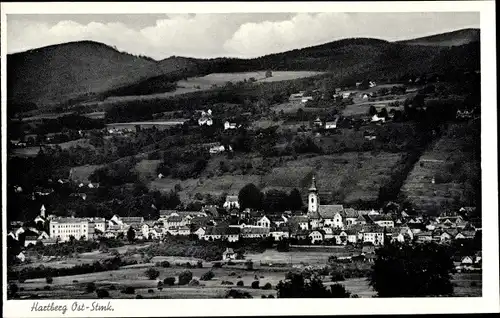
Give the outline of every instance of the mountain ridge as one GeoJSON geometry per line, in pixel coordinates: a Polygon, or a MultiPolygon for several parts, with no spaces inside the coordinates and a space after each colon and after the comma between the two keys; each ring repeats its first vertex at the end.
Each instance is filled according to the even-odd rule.
{"type": "MultiPolygon", "coordinates": [[[[7,55],[7,93],[9,102],[13,104],[27,102],[36,104],[43,108],[81,100],[89,100],[107,92],[144,82],[154,77],[158,81],[176,81],[182,78],[221,72],[243,72],[267,69],[278,70],[318,70],[331,72],[336,76],[346,76],[358,74],[375,74],[381,76],[394,76],[402,72],[428,71],[433,68],[460,67],[470,68],[478,65],[479,41],[452,47],[431,45],[421,45],[404,42],[393,42],[370,38],[348,38],[313,46],[248,59],[234,58],[217,58],[207,59],[173,56],[160,60],[119,51],[115,48],[104,43],[88,40],[63,43],[7,55]]],[[[440,36],[436,35],[428,41],[434,43],[440,36]]],[[[458,30],[454,34],[464,35],[458,30]]],[[[450,38],[449,33],[443,36],[450,38]]]]}

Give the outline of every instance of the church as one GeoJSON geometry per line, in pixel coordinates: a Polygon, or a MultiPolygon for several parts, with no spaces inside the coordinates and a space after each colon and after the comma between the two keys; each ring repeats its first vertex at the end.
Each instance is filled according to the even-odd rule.
{"type": "Polygon", "coordinates": [[[343,205],[321,205],[315,177],[313,176],[311,185],[309,189],[308,200],[308,211],[307,215],[310,220],[312,230],[325,227],[344,229],[343,217],[344,211],[343,205]]]}

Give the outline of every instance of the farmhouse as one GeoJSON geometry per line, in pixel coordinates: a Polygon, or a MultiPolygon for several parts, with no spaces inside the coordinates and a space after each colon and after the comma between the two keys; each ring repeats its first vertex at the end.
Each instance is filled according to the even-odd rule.
{"type": "Polygon", "coordinates": [[[212,112],[210,109],[207,112],[203,111],[202,110],[201,115],[198,121],[199,126],[204,126],[202,125],[211,126],[213,125],[212,112]]]}
{"type": "Polygon", "coordinates": [[[328,130],[336,129],[337,128],[337,124],[339,119],[339,115],[338,117],[337,115],[333,121],[326,121],[325,124],[325,129],[328,130]]]}
{"type": "Polygon", "coordinates": [[[232,123],[228,121],[227,120],[224,124],[224,130],[234,129],[238,128],[236,123],[232,123]]]}
{"type": "Polygon", "coordinates": [[[385,118],[384,117],[380,117],[376,114],[374,114],[371,119],[371,122],[378,122],[383,123],[385,122],[385,118]]]}

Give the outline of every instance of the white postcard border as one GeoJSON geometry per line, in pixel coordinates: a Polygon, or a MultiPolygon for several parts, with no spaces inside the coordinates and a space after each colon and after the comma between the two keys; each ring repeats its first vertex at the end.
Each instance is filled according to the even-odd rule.
{"type": "MultiPolygon", "coordinates": [[[[243,12],[324,12],[328,11],[351,12],[431,12],[450,11],[454,12],[473,11],[480,12],[481,38],[482,116],[482,142],[483,250],[483,297],[473,298],[405,298],[389,299],[385,298],[357,299],[276,299],[229,300],[221,299],[194,300],[188,299],[136,300],[132,302],[128,299],[110,299],[114,312],[70,311],[72,304],[76,301],[91,307],[93,302],[97,301],[105,305],[109,300],[7,300],[6,267],[6,260],[3,256],[2,272],[4,281],[2,293],[4,317],[54,317],[57,313],[30,311],[33,303],[45,304],[54,303],[68,306],[68,311],[63,315],[68,317],[127,316],[203,316],[278,315],[374,314],[469,313],[500,312],[499,288],[498,237],[497,132],[496,111],[496,68],[495,5],[493,1],[481,1],[409,2],[335,2],[251,3],[67,3],[1,3],[1,14],[1,91],[6,92],[6,14],[75,13],[191,13],[211,12],[216,13],[243,12]]],[[[2,127],[2,175],[6,177],[6,93],[1,95],[2,127]]],[[[2,190],[2,233],[6,233],[6,193],[2,190]]],[[[2,253],[6,256],[6,235],[2,235],[2,253]]],[[[6,178],[2,177],[2,188],[6,187],[6,178]]]]}

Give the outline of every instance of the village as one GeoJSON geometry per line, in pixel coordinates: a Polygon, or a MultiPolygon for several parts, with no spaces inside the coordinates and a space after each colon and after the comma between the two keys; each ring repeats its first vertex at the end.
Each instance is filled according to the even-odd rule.
{"type": "MultiPolygon", "coordinates": [[[[286,241],[298,246],[347,246],[372,246],[371,250],[364,249],[363,256],[372,259],[376,248],[390,242],[413,244],[433,242],[440,244],[448,244],[453,241],[472,240],[481,230],[481,220],[468,217],[476,210],[471,207],[464,207],[455,213],[436,217],[420,216],[411,216],[394,203],[389,203],[386,210],[358,210],[340,205],[321,205],[316,182],[313,176],[307,199],[307,212],[295,211],[286,211],[281,214],[269,214],[249,209],[241,209],[237,195],[229,195],[222,206],[204,206],[201,211],[161,210],[159,219],[146,221],[143,217],[130,217],[115,215],[109,220],[101,218],[57,217],[48,213],[43,205],[38,216],[33,220],[37,227],[24,226],[18,222],[11,222],[9,236],[11,240],[19,241],[22,233],[23,241],[23,250],[29,250],[33,246],[59,244],[76,240],[99,240],[100,238],[125,239],[131,235],[138,241],[162,241],[169,236],[183,236],[198,240],[230,242],[237,242],[241,239],[261,239],[272,238],[274,242],[286,241]]],[[[457,270],[479,270],[481,262],[481,254],[479,250],[473,255],[467,255],[455,261],[457,270]]],[[[223,254],[223,261],[234,259],[235,253],[223,254]]],[[[22,262],[27,258],[22,250],[16,257],[22,262]]]]}

